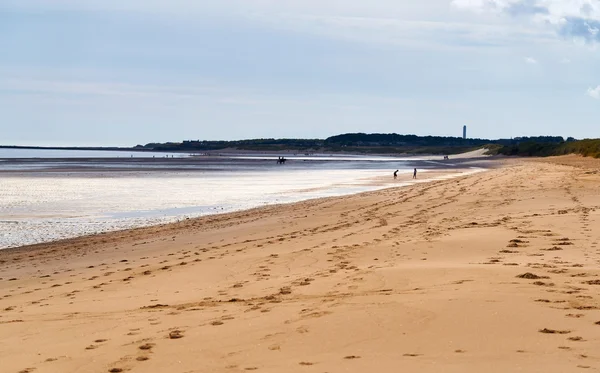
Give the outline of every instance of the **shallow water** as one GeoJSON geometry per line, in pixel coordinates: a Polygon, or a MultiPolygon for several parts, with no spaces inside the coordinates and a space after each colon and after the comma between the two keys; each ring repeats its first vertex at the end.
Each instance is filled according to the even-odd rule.
{"type": "Polygon", "coordinates": [[[164,157],[186,157],[190,154],[178,153],[148,152],[116,151],[88,150],[74,150],[48,149],[0,148],[0,159],[5,158],[133,158],[141,158],[164,157]]]}
{"type": "MultiPolygon", "coordinates": [[[[406,161],[398,159],[368,160],[330,159],[326,162],[291,159],[285,166],[279,166],[271,159],[209,158],[192,160],[153,160],[132,163],[128,161],[100,160],[57,162],[53,160],[13,162],[8,166],[0,164],[0,207],[0,249],[96,233],[171,222],[187,218],[240,210],[272,204],[295,202],[315,198],[344,195],[402,185],[391,177],[393,169],[400,169],[400,174],[410,173],[416,161],[406,161]]],[[[421,163],[419,167],[423,172],[440,166],[421,163]]]]}

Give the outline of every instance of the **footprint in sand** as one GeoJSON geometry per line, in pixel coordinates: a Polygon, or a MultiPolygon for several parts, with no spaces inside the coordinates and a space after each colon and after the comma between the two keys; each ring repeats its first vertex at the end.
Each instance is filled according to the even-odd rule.
{"type": "Polygon", "coordinates": [[[178,329],[171,331],[168,336],[171,339],[178,339],[183,338],[183,332],[180,330],[176,330],[178,329]]]}
{"type": "Polygon", "coordinates": [[[301,326],[296,329],[296,330],[298,333],[303,334],[308,333],[309,331],[308,327],[304,326],[301,326]]]}
{"type": "Polygon", "coordinates": [[[547,276],[541,276],[528,272],[520,275],[515,276],[518,278],[529,279],[546,279],[550,278],[547,276]]]}
{"type": "Polygon", "coordinates": [[[146,343],[144,344],[139,346],[138,348],[141,350],[150,350],[156,345],[153,343],[146,343]]]}
{"type": "Polygon", "coordinates": [[[549,248],[545,248],[539,249],[542,251],[559,251],[563,250],[563,249],[557,246],[554,246],[549,248]]]}
{"type": "Polygon", "coordinates": [[[568,330],[558,330],[545,328],[539,330],[540,333],[549,334],[568,334],[572,332],[568,330]]]}

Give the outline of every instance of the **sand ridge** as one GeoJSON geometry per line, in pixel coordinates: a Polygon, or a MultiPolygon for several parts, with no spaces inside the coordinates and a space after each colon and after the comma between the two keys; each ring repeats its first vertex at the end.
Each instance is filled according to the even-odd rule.
{"type": "Polygon", "coordinates": [[[181,223],[83,238],[0,253],[0,372],[313,372],[414,371],[425,372],[512,371],[541,372],[592,371],[600,368],[600,268],[598,209],[600,205],[600,162],[564,156],[550,161],[507,162],[503,168],[460,178],[331,199],[323,199],[186,221],[181,223]]]}

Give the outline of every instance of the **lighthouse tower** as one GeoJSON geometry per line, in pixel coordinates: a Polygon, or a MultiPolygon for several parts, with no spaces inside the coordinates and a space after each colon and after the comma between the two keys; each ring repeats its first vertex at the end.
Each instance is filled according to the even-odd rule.
{"type": "Polygon", "coordinates": [[[467,127],[465,124],[463,127],[463,139],[466,139],[467,137],[467,127]]]}

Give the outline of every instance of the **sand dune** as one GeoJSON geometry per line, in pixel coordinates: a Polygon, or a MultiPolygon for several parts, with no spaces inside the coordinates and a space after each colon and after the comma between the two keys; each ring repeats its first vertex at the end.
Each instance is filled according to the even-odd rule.
{"type": "Polygon", "coordinates": [[[358,372],[370,371],[393,372],[554,372],[591,371],[600,369],[600,252],[599,243],[600,162],[571,156],[544,161],[506,162],[502,168],[465,177],[339,198],[309,201],[187,221],[176,224],[115,233],[20,249],[0,251],[0,372],[358,372]]]}

